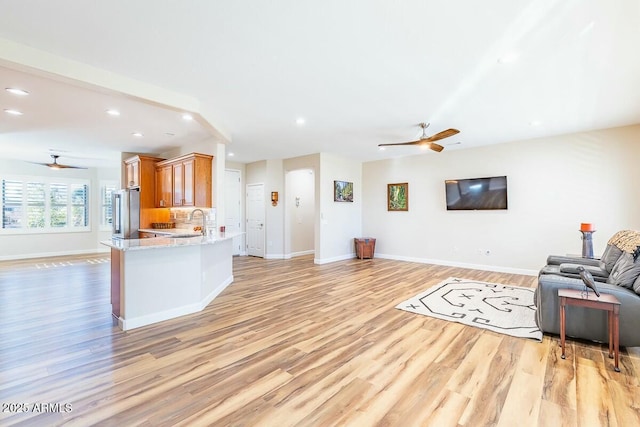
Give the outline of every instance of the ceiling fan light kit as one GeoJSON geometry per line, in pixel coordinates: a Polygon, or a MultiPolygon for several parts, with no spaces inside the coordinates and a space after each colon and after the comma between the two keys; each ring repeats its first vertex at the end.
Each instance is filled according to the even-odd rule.
{"type": "Polygon", "coordinates": [[[435,143],[435,141],[450,137],[459,133],[460,131],[452,128],[442,131],[431,136],[426,136],[426,129],[429,127],[430,123],[423,123],[418,124],[422,129],[422,136],[418,140],[402,143],[391,143],[379,144],[378,147],[391,146],[416,145],[427,147],[436,152],[441,152],[444,148],[443,146],[435,143]]]}

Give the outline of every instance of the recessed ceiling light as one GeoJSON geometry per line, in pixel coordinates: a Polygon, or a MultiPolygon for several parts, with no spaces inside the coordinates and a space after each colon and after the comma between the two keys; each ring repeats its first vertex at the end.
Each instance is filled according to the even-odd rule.
{"type": "Polygon", "coordinates": [[[26,91],[18,88],[5,88],[6,91],[11,93],[15,95],[21,96],[25,96],[29,94],[30,93],[26,91]]]}
{"type": "Polygon", "coordinates": [[[131,134],[134,136],[137,137],[141,137],[145,136],[141,133],[139,132],[135,132],[131,134]]]}
{"type": "Polygon", "coordinates": [[[106,112],[108,115],[115,116],[119,116],[120,114],[121,113],[117,110],[113,109],[110,109],[106,110],[106,112]]]}
{"type": "Polygon", "coordinates": [[[518,53],[513,52],[512,53],[508,53],[498,59],[498,63],[511,63],[516,61],[519,57],[518,53]]]}
{"type": "Polygon", "coordinates": [[[303,118],[300,118],[296,119],[296,124],[299,125],[304,125],[306,122],[307,121],[303,118]]]}
{"type": "Polygon", "coordinates": [[[534,121],[529,122],[529,125],[534,127],[539,126],[541,125],[541,121],[537,120],[532,120],[534,121]]]}
{"type": "Polygon", "coordinates": [[[189,121],[193,120],[193,116],[189,114],[185,114],[187,113],[183,114],[182,118],[185,120],[189,121]]]}
{"type": "Polygon", "coordinates": [[[171,137],[175,136],[175,134],[170,132],[165,132],[165,135],[171,137]]]}
{"type": "Polygon", "coordinates": [[[8,114],[19,116],[24,114],[23,113],[17,110],[9,109],[4,109],[4,111],[8,114]]]}
{"type": "Polygon", "coordinates": [[[234,155],[234,153],[233,152],[229,152],[228,155],[229,157],[233,157],[234,155]]]}

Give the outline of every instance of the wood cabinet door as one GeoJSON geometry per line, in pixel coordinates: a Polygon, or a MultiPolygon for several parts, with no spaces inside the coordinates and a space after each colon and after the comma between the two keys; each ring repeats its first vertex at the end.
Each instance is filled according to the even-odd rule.
{"type": "Polygon", "coordinates": [[[177,163],[172,166],[173,176],[173,206],[183,206],[184,200],[184,168],[182,163],[177,163]]]}
{"type": "Polygon", "coordinates": [[[194,160],[187,160],[182,162],[183,172],[183,206],[195,206],[195,175],[194,160]]]}
{"type": "Polygon", "coordinates": [[[156,169],[156,207],[172,207],[173,205],[172,173],[172,165],[168,165],[156,169]]]}

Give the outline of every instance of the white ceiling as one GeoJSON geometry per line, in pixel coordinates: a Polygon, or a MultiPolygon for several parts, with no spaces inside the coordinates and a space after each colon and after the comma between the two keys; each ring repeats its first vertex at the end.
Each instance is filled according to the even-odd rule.
{"type": "MultiPolygon", "coordinates": [[[[418,147],[400,147],[379,151],[376,144],[414,140],[420,135],[419,121],[430,122],[429,134],[453,127],[462,132],[441,142],[448,150],[640,123],[640,2],[636,0],[523,0],[451,1],[421,0],[229,1],[113,0],[109,2],[0,0],[0,38],[196,99],[210,120],[232,139],[226,151],[235,153],[233,160],[243,162],[329,152],[364,161],[422,153],[418,147]],[[518,56],[514,62],[499,62],[510,55],[518,56]],[[305,118],[305,125],[295,124],[298,118],[305,118]]],[[[205,123],[182,121],[182,111],[59,80],[24,73],[25,67],[8,61],[0,49],[0,80],[3,88],[18,85],[31,93],[22,99],[2,91],[0,108],[24,109],[24,116],[0,116],[0,149],[5,157],[33,160],[36,152],[44,162],[51,148],[78,160],[117,158],[120,151],[156,152],[208,138],[212,129],[205,123]],[[105,115],[106,108],[119,108],[123,114],[116,118],[105,115]],[[131,132],[144,132],[145,138],[133,138],[131,132]]]]}

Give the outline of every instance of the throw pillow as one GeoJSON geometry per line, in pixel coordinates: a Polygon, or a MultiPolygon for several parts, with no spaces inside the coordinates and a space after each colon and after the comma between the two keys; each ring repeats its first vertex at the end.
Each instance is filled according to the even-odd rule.
{"type": "Polygon", "coordinates": [[[635,281],[633,286],[633,290],[639,295],[640,295],[640,276],[637,277],[635,281]]]}
{"type": "Polygon", "coordinates": [[[617,260],[619,259],[623,252],[621,249],[614,245],[608,244],[605,249],[601,258],[601,261],[605,264],[605,268],[607,272],[611,273],[612,270],[617,260]]]}
{"type": "Polygon", "coordinates": [[[636,263],[632,254],[628,253],[623,253],[615,264],[607,281],[607,283],[631,289],[634,289],[634,283],[640,275],[640,260],[636,263]]]}

